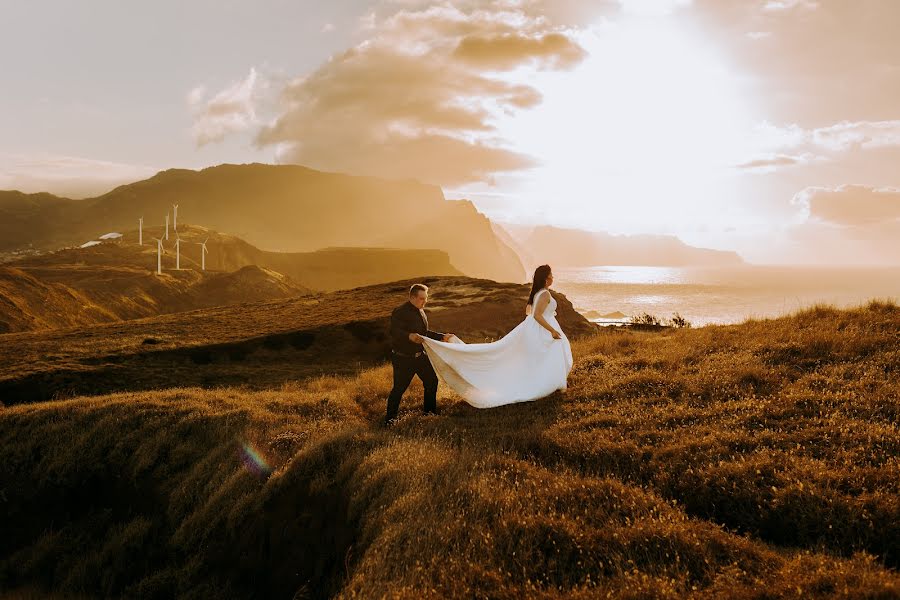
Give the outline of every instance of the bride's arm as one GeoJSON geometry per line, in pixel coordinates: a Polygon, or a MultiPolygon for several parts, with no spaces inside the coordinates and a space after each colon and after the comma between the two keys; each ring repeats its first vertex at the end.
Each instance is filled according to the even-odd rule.
{"type": "Polygon", "coordinates": [[[534,318],[540,325],[546,329],[557,338],[562,335],[551,326],[547,322],[544,318],[543,314],[549,302],[549,292],[545,294],[541,294],[539,298],[535,302],[533,309],[534,318]]]}

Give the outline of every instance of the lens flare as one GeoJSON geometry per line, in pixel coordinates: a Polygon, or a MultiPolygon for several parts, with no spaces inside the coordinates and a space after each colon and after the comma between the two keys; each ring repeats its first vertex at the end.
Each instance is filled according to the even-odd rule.
{"type": "Polygon", "coordinates": [[[248,469],[258,475],[266,476],[271,473],[272,469],[259,450],[254,447],[250,442],[242,442],[240,450],[241,460],[248,469]]]}

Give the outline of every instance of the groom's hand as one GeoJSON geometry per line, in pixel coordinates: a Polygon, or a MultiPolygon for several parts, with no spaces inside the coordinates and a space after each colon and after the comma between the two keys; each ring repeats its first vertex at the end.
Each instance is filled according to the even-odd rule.
{"type": "Polygon", "coordinates": [[[424,341],[423,340],[422,336],[416,333],[410,333],[409,338],[412,342],[420,344],[424,341]]]}
{"type": "Polygon", "coordinates": [[[455,335],[451,333],[446,333],[448,334],[444,334],[443,339],[442,341],[446,342],[450,342],[452,337],[455,335]]]}

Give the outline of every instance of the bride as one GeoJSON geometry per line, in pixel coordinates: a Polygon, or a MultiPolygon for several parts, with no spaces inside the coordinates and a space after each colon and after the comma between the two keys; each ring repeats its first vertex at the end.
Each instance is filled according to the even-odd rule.
{"type": "Polygon", "coordinates": [[[450,342],[444,342],[424,337],[424,348],[435,370],[442,380],[470,404],[478,408],[488,408],[519,402],[535,400],[567,387],[567,376],[573,365],[571,347],[556,318],[557,303],[548,289],[554,280],[550,267],[544,264],[535,270],[530,296],[525,308],[526,318],[502,339],[489,343],[466,344],[454,336],[450,342]]]}

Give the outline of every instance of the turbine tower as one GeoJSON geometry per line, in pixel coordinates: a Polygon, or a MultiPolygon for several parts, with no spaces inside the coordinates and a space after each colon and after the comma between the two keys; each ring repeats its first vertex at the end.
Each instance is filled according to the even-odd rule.
{"type": "Polygon", "coordinates": [[[208,238],[201,243],[202,248],[201,251],[201,267],[204,272],[205,270],[205,264],[206,254],[208,253],[207,244],[208,238]]]}
{"type": "Polygon", "coordinates": [[[161,261],[161,257],[164,252],[162,240],[158,238],[154,238],[158,243],[158,256],[157,271],[157,275],[162,275],[161,261]]]}
{"type": "Polygon", "coordinates": [[[176,244],[175,242],[176,250],[176,270],[180,270],[180,239],[181,238],[176,235],[176,244]]]}
{"type": "Polygon", "coordinates": [[[173,204],[173,208],[174,212],[173,217],[173,228],[177,233],[177,218],[178,204],[173,204]]]}
{"type": "Polygon", "coordinates": [[[165,224],[166,222],[165,229],[165,238],[168,242],[169,236],[169,214],[167,211],[166,217],[165,224]]]}
{"type": "Polygon", "coordinates": [[[143,219],[142,215],[139,219],[139,245],[141,246],[143,245],[142,238],[142,231],[143,219]]]}

